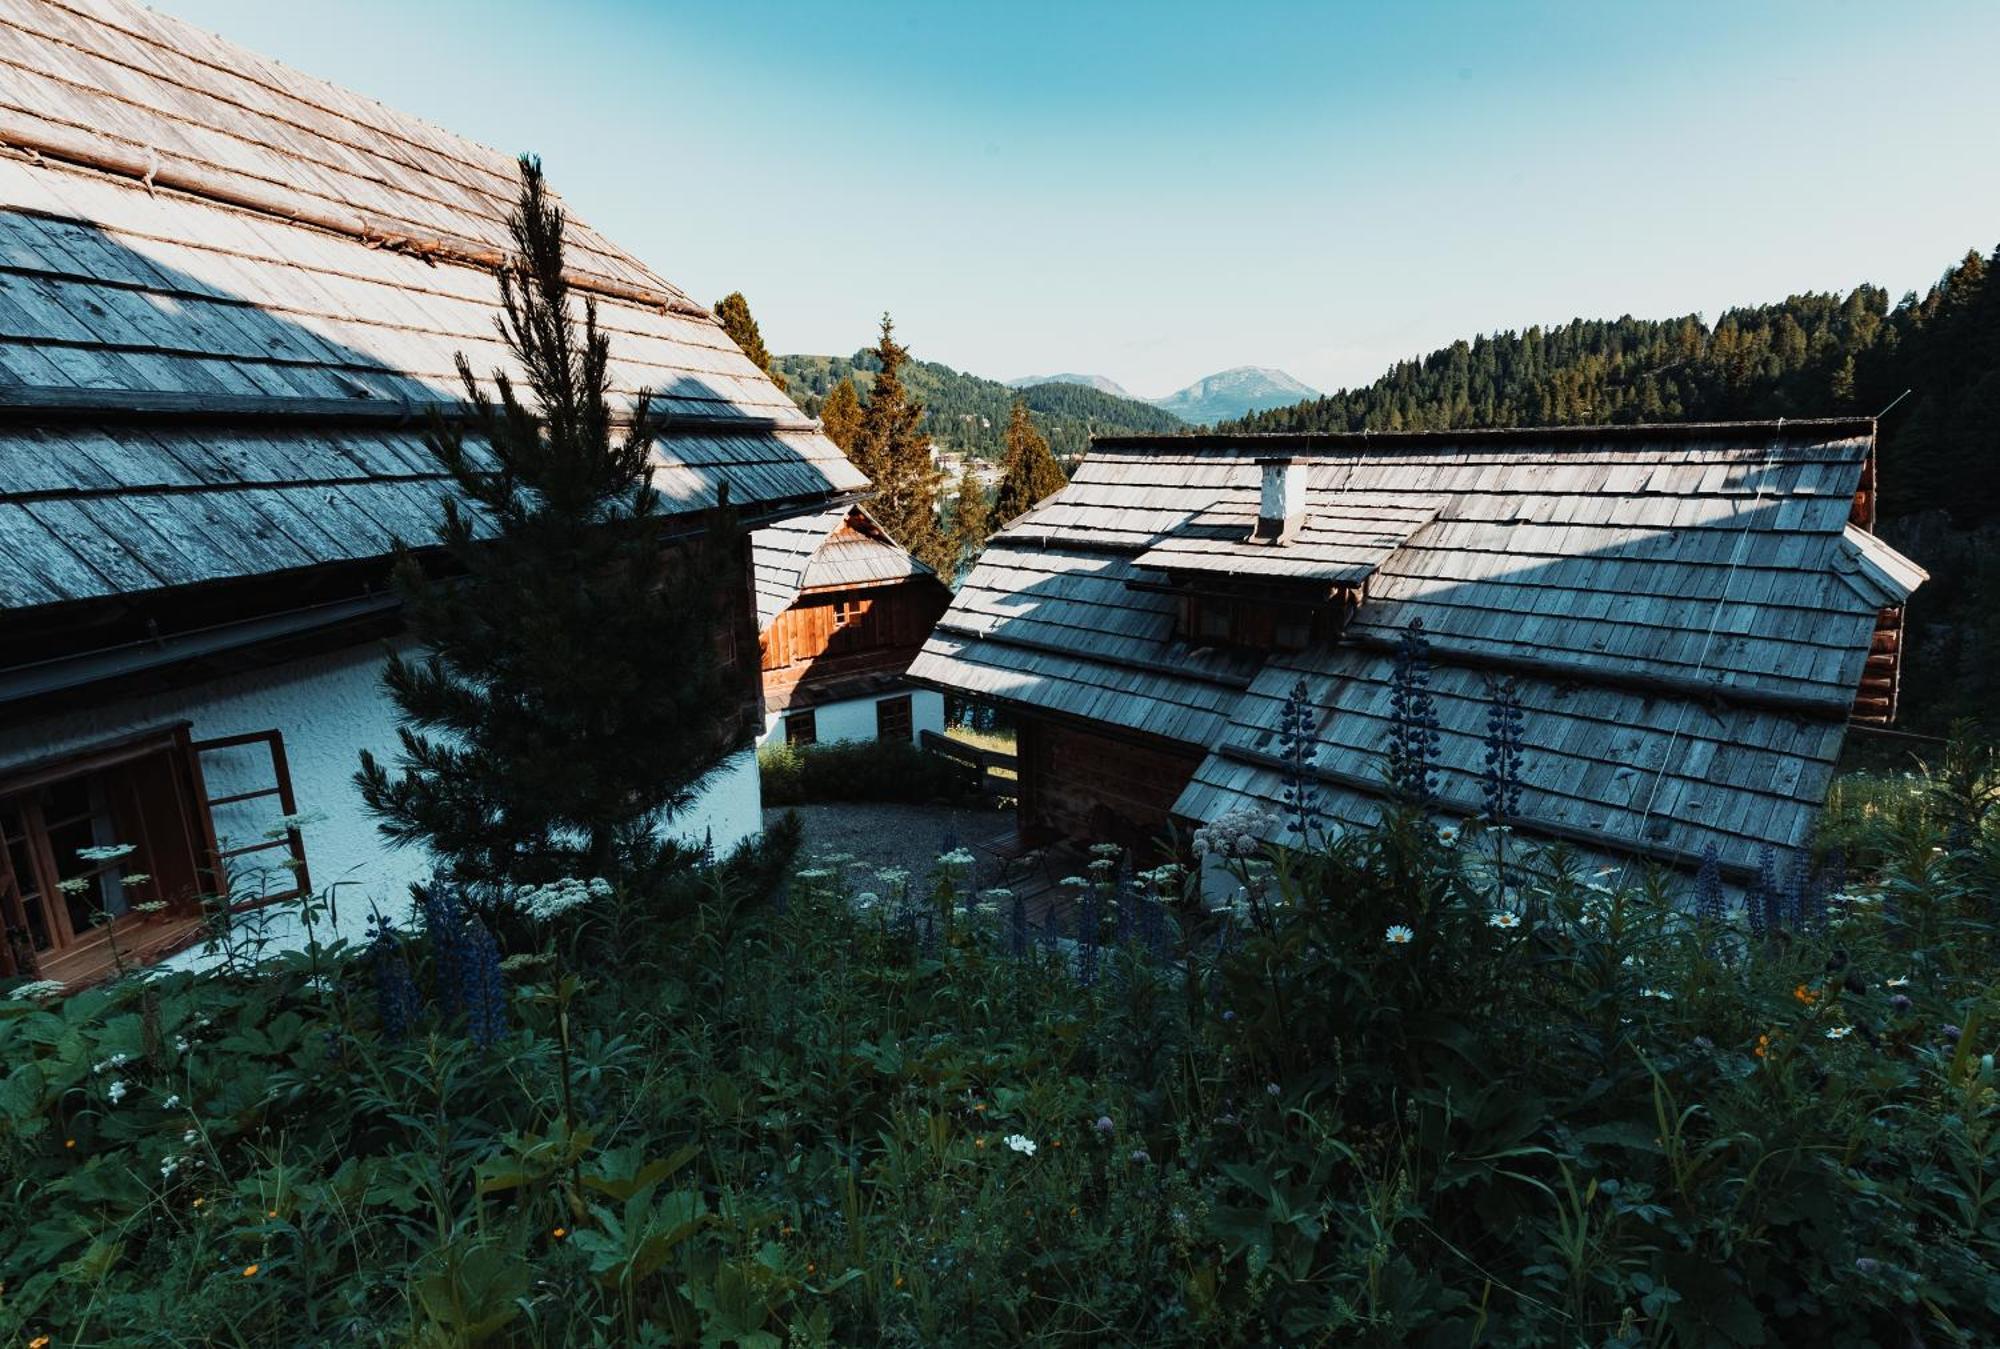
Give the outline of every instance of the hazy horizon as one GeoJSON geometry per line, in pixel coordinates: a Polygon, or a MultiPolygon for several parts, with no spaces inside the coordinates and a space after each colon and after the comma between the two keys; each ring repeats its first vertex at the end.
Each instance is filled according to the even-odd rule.
{"type": "Polygon", "coordinates": [[[1098,374],[1151,398],[1232,366],[1272,366],[1324,391],[1370,381],[1390,363],[1481,332],[1586,318],[1667,317],[1872,282],[1898,295],[1927,286],[1966,250],[2000,243],[2000,172],[1988,140],[2000,117],[2000,85],[1980,69],[2000,39],[2000,6],[1500,7],[1008,6],[1003,23],[953,8],[439,0],[302,7],[233,0],[163,0],[163,10],[495,147],[536,152],[578,213],[704,302],[742,289],[773,351],[845,354],[867,343],[884,308],[916,355],[1001,380],[1056,370],[1098,374]]]}

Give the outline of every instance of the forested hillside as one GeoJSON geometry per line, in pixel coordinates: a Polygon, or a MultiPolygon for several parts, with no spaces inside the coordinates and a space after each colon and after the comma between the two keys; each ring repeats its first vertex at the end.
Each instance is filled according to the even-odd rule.
{"type": "MultiPolygon", "coordinates": [[[[923,427],[940,448],[994,460],[1001,457],[1013,402],[1025,400],[1058,457],[1067,460],[1084,453],[1093,435],[1175,433],[1189,428],[1169,412],[1078,384],[1045,384],[1017,390],[1001,382],[964,373],[939,363],[912,360],[903,368],[902,379],[909,392],[926,409],[923,427]]],[[[865,349],[849,357],[790,355],[775,357],[774,368],[787,379],[793,396],[808,413],[818,415],[822,399],[841,379],[851,377],[865,401],[878,363],[873,352],[865,349]]]]}
{"type": "Polygon", "coordinates": [[[1881,422],[1882,532],[1934,574],[1912,606],[1904,723],[1935,730],[1953,715],[1982,713],[2000,719],[2000,566],[1993,558],[2000,536],[2000,252],[1987,258],[1971,252],[1926,293],[1891,306],[1885,290],[1864,284],[1848,294],[1808,294],[1724,313],[1712,327],[1694,316],[1663,320],[1577,320],[1562,326],[1482,336],[1400,364],[1368,386],[1249,416],[1218,429],[1265,431],[1413,430],[1484,426],[1877,414],[1908,392],[1881,422]]]}

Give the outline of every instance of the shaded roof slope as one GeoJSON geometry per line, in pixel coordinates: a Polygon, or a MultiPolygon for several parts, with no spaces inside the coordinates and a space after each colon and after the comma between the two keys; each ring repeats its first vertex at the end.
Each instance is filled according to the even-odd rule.
{"type": "MultiPolygon", "coordinates": [[[[421,444],[428,410],[457,410],[456,352],[483,376],[513,364],[495,331],[498,261],[517,175],[510,159],[120,0],[77,5],[0,0],[0,162],[0,456],[0,610],[270,573],[387,552],[392,539],[428,539],[445,480],[421,444]],[[140,160],[119,159],[117,146],[144,148],[140,160]]],[[[723,482],[751,520],[814,510],[866,481],[700,308],[577,221],[570,221],[574,283],[593,297],[612,349],[614,397],[650,390],[660,426],[653,480],[673,511],[712,505],[723,482]]]]}

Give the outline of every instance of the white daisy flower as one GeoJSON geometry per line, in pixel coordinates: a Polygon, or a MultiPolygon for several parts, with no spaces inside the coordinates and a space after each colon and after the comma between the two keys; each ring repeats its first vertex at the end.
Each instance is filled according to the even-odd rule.
{"type": "Polygon", "coordinates": [[[1385,940],[1388,944],[1395,945],[1409,944],[1414,939],[1414,932],[1410,927],[1399,924],[1388,926],[1385,935],[1385,940]]]}
{"type": "Polygon", "coordinates": [[[1852,1033],[1852,1026],[1839,1026],[1830,1028],[1824,1033],[1826,1038],[1830,1040],[1837,1040],[1845,1038],[1852,1033]]]}
{"type": "Polygon", "coordinates": [[[1487,921],[1490,927],[1503,930],[1509,930],[1519,927],[1521,923],[1519,915],[1507,910],[1499,910],[1490,914],[1487,921]]]}

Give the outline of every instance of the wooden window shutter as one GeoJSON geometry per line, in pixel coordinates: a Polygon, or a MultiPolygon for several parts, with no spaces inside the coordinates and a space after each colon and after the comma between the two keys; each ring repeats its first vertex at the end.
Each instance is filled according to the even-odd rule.
{"type": "Polygon", "coordinates": [[[191,742],[196,788],[202,799],[218,889],[230,884],[232,907],[240,909],[301,898],[311,891],[302,835],[294,820],[298,812],[281,733],[275,729],[191,742]],[[231,865],[233,858],[254,857],[268,868],[284,867],[290,874],[288,881],[238,899],[228,873],[242,869],[231,865]],[[218,776],[246,784],[238,790],[215,793],[209,783],[218,776]],[[268,856],[283,849],[284,857],[268,856]]]}

